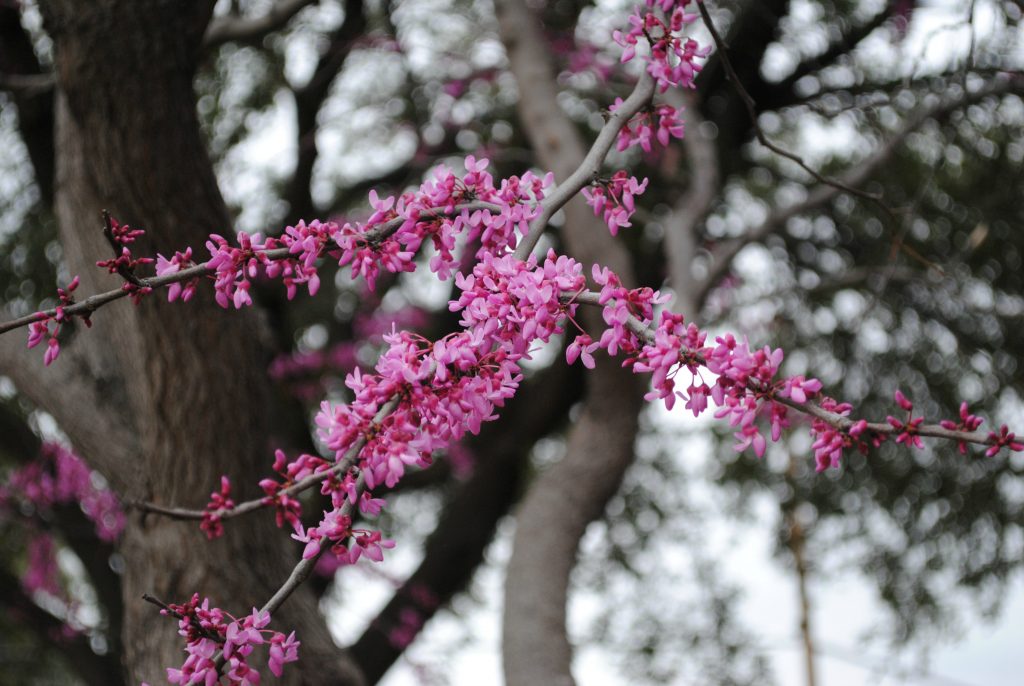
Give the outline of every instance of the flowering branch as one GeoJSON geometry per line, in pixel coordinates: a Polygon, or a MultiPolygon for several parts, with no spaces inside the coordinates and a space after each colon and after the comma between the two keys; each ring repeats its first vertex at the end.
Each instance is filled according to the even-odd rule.
{"type": "MultiPolygon", "coordinates": [[[[209,261],[201,263],[186,267],[174,272],[145,279],[144,284],[152,288],[184,283],[201,277],[214,275],[217,266],[211,266],[209,261]]],[[[128,291],[121,288],[90,296],[84,300],[59,308],[66,316],[87,317],[103,306],[132,294],[128,291]]],[[[379,245],[397,231],[407,219],[398,216],[362,234],[361,239],[370,245],[379,245]]],[[[470,212],[481,210],[496,212],[501,210],[500,206],[489,202],[474,201],[447,207],[436,207],[429,210],[439,216],[455,216],[465,211],[470,212]]],[[[58,313],[58,308],[52,308],[0,323],[0,334],[30,325],[44,317],[53,317],[58,313]]],[[[273,261],[286,259],[294,255],[287,246],[259,251],[260,255],[266,259],[273,261]]],[[[324,246],[323,253],[338,249],[337,243],[332,242],[324,246]]]]}
{"type": "MultiPolygon", "coordinates": [[[[320,483],[348,472],[356,464],[359,452],[365,444],[365,437],[354,445],[346,457],[338,461],[334,465],[313,473],[284,488],[275,491],[275,497],[263,497],[250,500],[228,507],[201,510],[177,507],[163,506],[155,503],[139,501],[128,503],[128,506],[142,511],[161,515],[180,520],[222,520],[234,518],[265,507],[273,506],[277,500],[285,499],[303,492],[320,483]]],[[[371,433],[379,430],[384,419],[393,411],[398,401],[397,397],[383,407],[366,432],[371,433]]]]}
{"type": "Polygon", "coordinates": [[[524,260],[533,250],[552,216],[571,199],[596,178],[608,154],[618,138],[623,126],[649,103],[655,92],[655,79],[645,71],[641,75],[629,97],[609,116],[580,166],[542,201],[542,211],[531,223],[529,233],[520,244],[515,253],[517,259],[524,260]]]}

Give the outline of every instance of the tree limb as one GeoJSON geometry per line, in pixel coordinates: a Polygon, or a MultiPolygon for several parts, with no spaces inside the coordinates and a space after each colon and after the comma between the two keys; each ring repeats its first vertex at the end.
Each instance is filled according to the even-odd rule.
{"type": "Polygon", "coordinates": [[[306,7],[318,3],[320,0],[277,0],[266,14],[256,17],[247,17],[236,15],[228,15],[214,18],[210,23],[203,38],[203,48],[210,49],[232,41],[253,42],[282,27],[293,17],[306,7]]]}
{"type": "Polygon", "coordinates": [[[838,177],[839,184],[821,184],[813,188],[803,201],[785,207],[777,208],[759,225],[741,237],[724,242],[713,251],[709,270],[697,295],[697,303],[703,303],[710,291],[729,270],[737,254],[746,246],[763,240],[769,235],[783,228],[789,219],[818,207],[836,197],[848,187],[862,184],[897,151],[907,137],[930,119],[944,116],[955,110],[988,97],[1024,90],[1024,77],[1011,77],[994,80],[976,91],[949,98],[941,98],[909,115],[901,128],[866,158],[849,168],[838,177]]]}
{"type": "Polygon", "coordinates": [[[423,560],[374,619],[351,648],[353,657],[362,669],[368,683],[376,683],[400,656],[417,631],[469,583],[475,570],[483,560],[485,548],[493,538],[496,528],[521,493],[525,463],[536,441],[557,428],[574,402],[580,398],[582,387],[578,369],[556,363],[525,384],[503,410],[501,421],[488,424],[480,436],[472,441],[471,448],[478,456],[472,476],[461,486],[446,505],[437,526],[425,543],[423,560]],[[404,628],[403,620],[411,611],[419,623],[413,632],[395,640],[394,631],[404,628]]]}
{"type": "MultiPolygon", "coordinates": [[[[517,527],[507,574],[503,628],[504,675],[509,686],[543,684],[573,684],[571,669],[572,649],[566,632],[565,617],[569,581],[579,541],[588,524],[601,514],[634,457],[633,444],[641,402],[639,380],[612,360],[602,357],[593,372],[586,377],[586,397],[581,417],[570,433],[566,455],[535,480],[517,514],[517,527]]],[[[536,18],[521,0],[505,0],[497,4],[499,27],[519,89],[519,118],[542,167],[552,170],[558,180],[570,179],[584,163],[585,149],[577,128],[558,105],[557,88],[547,46],[536,18]]],[[[624,246],[612,238],[602,223],[579,196],[565,205],[566,221],[562,234],[570,254],[584,264],[607,265],[627,283],[634,283],[632,263],[624,246]]],[[[582,324],[593,331],[604,324],[597,312],[582,312],[582,324]]]]}
{"type": "Polygon", "coordinates": [[[122,494],[127,492],[128,481],[122,469],[138,455],[140,445],[135,431],[131,414],[125,406],[119,407],[108,391],[108,378],[72,345],[66,347],[67,363],[57,368],[45,367],[37,355],[26,356],[22,339],[0,335],[0,373],[10,378],[20,394],[39,408],[59,419],[61,428],[88,463],[106,477],[116,491],[122,494]]]}
{"type": "Polygon", "coordinates": [[[718,194],[720,181],[717,149],[713,140],[706,137],[700,128],[704,120],[694,96],[674,90],[665,95],[672,95],[671,104],[677,108],[686,105],[686,134],[683,139],[690,176],[690,182],[685,192],[675,204],[671,213],[665,222],[666,228],[664,246],[669,268],[670,283],[676,295],[676,309],[689,317],[696,317],[699,313],[696,298],[700,284],[692,270],[698,244],[698,228],[709,213],[718,194]]]}
{"type": "Polygon", "coordinates": [[[317,116],[335,78],[340,72],[355,42],[364,32],[367,24],[363,0],[346,0],[344,22],[331,36],[328,47],[321,55],[312,76],[306,85],[293,89],[296,105],[298,156],[295,170],[283,197],[289,204],[290,217],[294,220],[312,218],[315,211],[310,192],[313,170],[318,154],[316,143],[317,116]]]}

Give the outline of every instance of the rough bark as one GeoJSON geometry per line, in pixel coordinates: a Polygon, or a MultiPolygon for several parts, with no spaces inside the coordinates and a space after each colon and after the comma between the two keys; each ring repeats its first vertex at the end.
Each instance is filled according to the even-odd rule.
{"type": "MultiPolygon", "coordinates": [[[[97,276],[93,264],[110,250],[99,232],[100,209],[107,208],[120,220],[147,229],[147,238],[135,244],[137,254],[169,253],[186,245],[198,249],[209,232],[229,232],[230,223],[205,150],[195,113],[192,79],[212,2],[99,0],[52,0],[42,4],[47,29],[55,43],[58,94],[56,207],[65,253],[72,272],[81,273],[86,291],[110,288],[113,277],[97,276]]],[[[127,489],[126,497],[200,508],[222,473],[233,477],[239,498],[253,495],[255,477],[269,465],[268,399],[263,372],[266,360],[256,311],[224,313],[207,296],[186,305],[168,305],[153,295],[135,309],[125,301],[98,314],[95,329],[82,337],[92,363],[102,374],[107,410],[133,417],[141,451],[133,460],[112,464],[94,451],[84,456],[127,489]]],[[[193,524],[136,515],[132,516],[121,548],[127,564],[124,579],[126,665],[131,682],[162,680],[164,667],[180,663],[183,656],[175,625],[138,599],[144,591],[174,602],[196,591],[238,614],[262,603],[286,577],[296,555],[283,534],[268,530],[267,517],[244,518],[232,523],[226,536],[209,544],[193,524]]],[[[306,670],[293,669],[287,683],[358,683],[362,679],[332,643],[311,594],[301,591],[275,616],[275,627],[298,630],[306,670]]]]}
{"type": "MultiPolygon", "coordinates": [[[[638,380],[615,360],[601,356],[596,369],[586,376],[586,394],[582,414],[570,433],[565,457],[538,477],[518,511],[514,547],[507,574],[503,626],[504,675],[508,684],[571,684],[572,648],[566,632],[565,616],[569,578],[575,563],[578,543],[588,524],[601,515],[608,500],[613,496],[634,456],[633,446],[641,400],[638,380]]],[[[510,0],[497,3],[500,30],[520,92],[519,117],[542,168],[552,170],[558,180],[567,178],[585,157],[584,143],[576,127],[558,105],[554,75],[540,25],[522,2],[510,0]]],[[[627,250],[615,240],[579,196],[565,207],[565,225],[561,233],[569,253],[588,268],[594,262],[611,268],[628,284],[635,282],[627,250]]],[[[604,325],[598,311],[581,312],[581,323],[594,336],[604,325]]]]}

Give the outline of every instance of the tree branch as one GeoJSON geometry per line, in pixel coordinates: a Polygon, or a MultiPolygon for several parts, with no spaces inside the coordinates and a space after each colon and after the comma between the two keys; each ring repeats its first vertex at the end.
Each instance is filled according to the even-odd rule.
{"type": "Polygon", "coordinates": [[[717,150],[714,141],[704,136],[700,127],[704,121],[694,97],[675,90],[670,92],[676,101],[670,104],[678,108],[686,104],[686,119],[687,131],[683,140],[690,176],[690,181],[686,191],[675,204],[670,215],[665,221],[666,227],[664,246],[669,268],[670,282],[676,295],[676,306],[678,310],[694,317],[698,314],[698,295],[700,282],[692,272],[693,263],[697,250],[697,240],[698,228],[710,211],[718,193],[720,180],[717,150]]]}
{"type": "MultiPolygon", "coordinates": [[[[854,417],[841,415],[825,409],[817,401],[809,400],[803,404],[773,394],[771,399],[775,402],[822,421],[838,429],[846,431],[861,420],[854,417]]],[[[940,438],[967,443],[991,446],[998,444],[987,431],[964,431],[947,429],[937,424],[921,424],[912,432],[921,436],[940,438]]],[[[652,345],[656,343],[655,329],[631,315],[625,325],[644,342],[652,345]]],[[[577,293],[563,293],[563,299],[567,302],[573,302],[600,307],[607,307],[600,302],[600,293],[588,291],[577,293]]],[[[866,422],[865,431],[885,436],[898,435],[905,430],[893,426],[887,422],[866,422]]],[[[693,359],[702,366],[706,366],[706,360],[698,354],[693,359]]],[[[757,392],[768,392],[765,388],[751,387],[757,392]]]]}
{"type": "Polygon", "coordinates": [[[821,184],[835,186],[839,189],[865,199],[881,204],[881,196],[854,187],[838,179],[826,177],[808,165],[802,157],[771,142],[760,127],[758,121],[756,103],[742,83],[731,62],[727,52],[728,47],[719,34],[703,1],[698,1],[697,7],[711,35],[727,75],[744,105],[758,141],[765,147],[779,155],[792,161],[821,184]]]}
{"type": "Polygon", "coordinates": [[[893,155],[909,135],[930,119],[944,116],[955,110],[988,97],[1024,89],[1024,77],[1007,77],[994,80],[979,90],[950,98],[941,98],[931,105],[922,107],[908,117],[901,128],[867,157],[841,174],[838,183],[822,184],[812,189],[804,200],[789,206],[775,209],[762,223],[741,237],[722,243],[713,253],[709,270],[697,295],[697,303],[703,303],[710,291],[729,270],[736,255],[746,246],[763,240],[772,233],[783,228],[787,220],[827,203],[849,187],[861,184],[893,155]]]}
{"type": "Polygon", "coordinates": [[[89,464],[104,475],[118,493],[126,493],[130,481],[124,469],[139,453],[139,443],[131,414],[118,407],[108,391],[109,379],[95,368],[85,356],[78,355],[77,345],[66,346],[67,363],[58,368],[46,367],[38,356],[26,356],[23,340],[0,336],[0,373],[11,378],[20,395],[58,419],[62,429],[89,464]]]}
{"type": "Polygon", "coordinates": [[[447,504],[434,531],[425,543],[423,560],[364,631],[350,650],[369,683],[377,682],[404,651],[414,635],[408,634],[396,641],[392,632],[408,627],[402,620],[412,612],[417,620],[416,632],[469,583],[475,570],[483,560],[485,548],[492,540],[498,524],[520,495],[525,474],[524,465],[536,441],[557,428],[574,402],[580,399],[582,388],[579,369],[559,364],[548,368],[526,383],[502,411],[501,421],[486,425],[486,430],[472,441],[471,448],[479,457],[471,477],[458,490],[447,504]]]}
{"type": "MultiPolygon", "coordinates": [[[[503,626],[503,656],[507,684],[570,684],[572,649],[566,633],[565,616],[569,581],[579,541],[588,524],[601,514],[634,457],[633,444],[641,402],[640,381],[612,360],[603,356],[586,380],[587,388],[582,415],[570,433],[566,456],[535,480],[517,514],[517,526],[506,581],[503,626]]],[[[502,0],[497,6],[500,33],[519,89],[519,118],[542,167],[552,170],[572,196],[590,180],[618,132],[621,120],[604,127],[589,155],[577,128],[559,106],[557,88],[547,46],[537,20],[521,0],[502,0]]],[[[566,221],[562,234],[570,254],[584,264],[606,264],[627,283],[635,282],[630,255],[579,197],[565,205],[566,221]]],[[[630,108],[649,101],[654,89],[645,72],[630,98],[630,108]]],[[[595,329],[603,325],[598,312],[581,312],[583,327],[595,329]]],[[[543,224],[540,217],[531,227],[531,236],[538,236],[543,224]]],[[[517,256],[527,255],[532,246],[525,243],[517,249],[517,256]]],[[[631,115],[624,104],[615,114],[631,115]]],[[[547,209],[561,207],[557,199],[547,209]]]]}
{"type": "MultiPolygon", "coordinates": [[[[790,93],[798,80],[833,64],[841,56],[848,53],[877,29],[883,25],[890,17],[890,8],[885,8],[865,23],[855,27],[831,43],[824,52],[806,59],[796,66],[793,72],[777,84],[776,92],[790,93]]],[[[778,104],[770,102],[769,107],[776,108],[778,104]]]]}
{"type": "MultiPolygon", "coordinates": [[[[72,316],[90,315],[103,306],[130,295],[125,289],[120,288],[90,296],[84,300],[62,308],[65,315],[72,316]]],[[[139,280],[142,285],[155,289],[175,283],[179,283],[214,274],[216,270],[210,267],[207,261],[174,273],[139,280]]],[[[363,239],[371,244],[378,244],[396,232],[406,219],[402,217],[397,217],[362,235],[363,239]]],[[[0,334],[27,326],[40,319],[40,315],[55,316],[57,312],[56,307],[0,323],[0,334]]],[[[476,201],[455,206],[451,214],[456,215],[461,212],[482,209],[498,212],[502,209],[493,203],[476,201]]],[[[286,259],[292,255],[288,247],[260,251],[270,260],[286,259]]],[[[428,210],[440,216],[449,216],[444,206],[428,210]]]]}
{"type": "Polygon", "coordinates": [[[0,605],[3,609],[3,614],[30,630],[42,641],[50,644],[65,657],[67,666],[90,686],[111,686],[125,683],[124,674],[115,653],[99,655],[92,650],[87,636],[80,634],[65,637],[64,621],[41,607],[23,592],[19,581],[4,569],[0,569],[0,605]]]}
{"type": "Polygon", "coordinates": [[[26,145],[43,201],[47,206],[52,205],[55,175],[54,139],[54,92],[52,75],[45,73],[36,55],[30,38],[21,24],[21,13],[18,3],[0,3],[0,89],[11,92],[18,114],[18,122],[22,140],[26,145]]]}
{"type": "Polygon", "coordinates": [[[544,198],[541,204],[543,209],[540,215],[532,221],[529,233],[518,246],[515,254],[518,259],[524,260],[529,256],[553,215],[596,178],[621,129],[632,117],[649,103],[655,92],[655,81],[645,70],[639,78],[632,92],[619,108],[609,116],[586,156],[569,177],[560,182],[556,188],[544,198]]]}
{"type": "Polygon", "coordinates": [[[321,55],[311,78],[305,86],[293,89],[296,105],[298,156],[295,170],[284,194],[292,219],[311,218],[315,210],[310,193],[313,170],[318,154],[316,143],[317,116],[335,78],[340,72],[355,42],[365,30],[367,21],[362,0],[346,0],[344,22],[331,36],[329,45],[321,55]]]}
{"type": "Polygon", "coordinates": [[[283,27],[288,21],[306,7],[318,3],[320,0],[277,0],[266,14],[256,17],[247,17],[236,15],[228,15],[214,18],[210,23],[203,38],[204,48],[210,49],[227,42],[237,41],[248,42],[255,41],[272,32],[283,27]]]}

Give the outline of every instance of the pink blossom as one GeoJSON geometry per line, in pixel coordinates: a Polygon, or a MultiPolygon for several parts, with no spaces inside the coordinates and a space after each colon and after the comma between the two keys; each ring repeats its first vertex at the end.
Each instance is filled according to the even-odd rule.
{"type": "Polygon", "coordinates": [[[678,34],[687,26],[695,22],[700,15],[685,12],[683,8],[689,3],[650,2],[646,4],[651,8],[658,7],[663,15],[648,11],[641,16],[639,10],[629,17],[630,26],[628,32],[614,31],[612,37],[615,42],[624,48],[621,61],[628,62],[636,56],[638,43],[641,39],[649,43],[650,53],[647,59],[647,72],[657,80],[659,90],[663,92],[671,86],[693,87],[693,80],[702,67],[695,61],[706,57],[711,47],[700,48],[694,40],[684,38],[678,34]]]}
{"type": "Polygon", "coordinates": [[[221,476],[220,491],[211,493],[211,497],[204,511],[200,527],[211,540],[223,535],[224,530],[221,518],[224,513],[234,508],[235,502],[230,498],[231,486],[228,476],[221,476]]]}
{"type": "Polygon", "coordinates": [[[634,197],[644,192],[648,183],[647,177],[641,183],[634,177],[628,176],[626,171],[619,170],[610,179],[597,181],[590,187],[584,188],[582,192],[588,203],[594,210],[595,215],[603,217],[612,235],[617,235],[619,227],[631,227],[630,219],[635,211],[634,197]]]}

